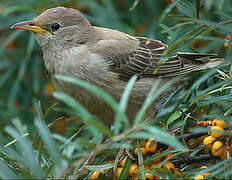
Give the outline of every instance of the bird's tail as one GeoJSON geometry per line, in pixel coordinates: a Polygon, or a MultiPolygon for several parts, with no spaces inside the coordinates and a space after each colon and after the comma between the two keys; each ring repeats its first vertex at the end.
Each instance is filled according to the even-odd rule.
{"type": "Polygon", "coordinates": [[[222,58],[211,58],[217,56],[217,54],[213,54],[199,53],[187,53],[183,52],[185,53],[179,53],[176,55],[180,58],[182,62],[187,61],[189,62],[185,64],[188,64],[191,60],[191,64],[196,66],[197,68],[195,69],[196,71],[215,67],[222,63],[225,60],[222,58]]]}

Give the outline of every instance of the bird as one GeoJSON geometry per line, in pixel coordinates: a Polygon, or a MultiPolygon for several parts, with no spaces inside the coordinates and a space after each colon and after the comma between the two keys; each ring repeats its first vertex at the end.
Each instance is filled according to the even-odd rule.
{"type": "MultiPolygon", "coordinates": [[[[160,80],[160,87],[175,77],[187,77],[193,72],[217,66],[224,60],[221,58],[214,58],[217,54],[178,52],[167,60],[159,63],[163,52],[169,47],[160,41],[144,37],[138,37],[130,35],[120,31],[107,28],[94,26],[76,9],[58,6],[54,8],[48,9],[33,19],[16,23],[10,28],[28,30],[34,33],[36,39],[42,49],[44,65],[50,76],[57,90],[64,92],[76,99],[79,102],[92,114],[108,126],[113,124],[115,113],[100,97],[80,86],[59,80],[54,77],[55,73],[83,80],[96,86],[108,93],[119,102],[122,94],[129,80],[132,76],[136,75],[137,79],[131,91],[126,111],[128,118],[132,122],[154,84],[160,80]]],[[[184,82],[180,81],[173,84],[162,93],[148,109],[149,113],[158,109],[161,107],[161,101],[167,97],[172,92],[184,82]]]]}

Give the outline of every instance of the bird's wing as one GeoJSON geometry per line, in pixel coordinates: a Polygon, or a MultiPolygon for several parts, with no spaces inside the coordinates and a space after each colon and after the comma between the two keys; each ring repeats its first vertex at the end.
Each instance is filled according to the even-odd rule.
{"type": "MultiPolygon", "coordinates": [[[[214,61],[209,58],[217,54],[207,54],[199,53],[201,54],[193,53],[178,53],[174,56],[169,59],[170,60],[160,62],[160,57],[161,59],[162,54],[167,47],[168,46],[160,41],[141,37],[135,37],[138,41],[137,47],[130,52],[124,53],[111,53],[107,58],[107,62],[109,65],[111,71],[118,73],[120,78],[124,80],[128,80],[132,76],[136,74],[139,78],[150,77],[173,77],[185,74],[194,71],[216,66],[223,60],[221,59],[215,59],[214,61]]],[[[115,49],[112,46],[111,49],[115,49]]]]}

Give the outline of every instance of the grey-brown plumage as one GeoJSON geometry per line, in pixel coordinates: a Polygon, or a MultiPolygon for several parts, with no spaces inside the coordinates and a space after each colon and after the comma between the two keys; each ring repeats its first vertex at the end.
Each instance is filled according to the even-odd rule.
{"type": "MultiPolygon", "coordinates": [[[[44,64],[47,70],[51,75],[60,74],[82,79],[102,88],[119,101],[120,97],[129,78],[135,74],[139,77],[131,93],[127,110],[128,117],[132,120],[141,106],[151,87],[158,79],[162,78],[161,85],[167,82],[173,77],[183,75],[210,67],[216,66],[224,59],[209,59],[216,54],[206,54],[178,53],[167,61],[158,64],[161,56],[167,46],[159,41],[141,37],[133,37],[125,33],[110,29],[92,26],[88,21],[79,11],[70,8],[58,7],[47,10],[31,21],[21,22],[16,24],[11,28],[20,28],[29,30],[35,33],[36,38],[42,48],[44,64]]],[[[53,79],[55,85],[58,89],[67,93],[74,97],[79,101],[92,113],[109,125],[113,123],[114,112],[98,97],[84,89],[75,85],[53,79]]],[[[159,107],[160,99],[165,97],[180,84],[175,84],[164,92],[161,97],[158,98],[150,109],[159,107]]]]}

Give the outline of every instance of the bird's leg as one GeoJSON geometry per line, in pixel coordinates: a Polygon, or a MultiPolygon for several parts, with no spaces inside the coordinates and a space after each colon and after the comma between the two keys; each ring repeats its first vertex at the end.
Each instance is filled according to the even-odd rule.
{"type": "MultiPolygon", "coordinates": [[[[117,168],[118,165],[121,160],[122,160],[125,155],[127,155],[130,159],[135,160],[134,156],[130,154],[129,149],[130,145],[134,142],[131,140],[126,140],[125,144],[119,151],[116,157],[114,162],[114,166],[113,171],[114,169],[114,174],[116,174],[117,168]]],[[[155,114],[154,110],[144,121],[144,123],[148,123],[154,118],[155,114]]],[[[141,131],[141,128],[138,128],[134,130],[133,133],[134,134],[135,134],[141,131]]]]}
{"type": "Polygon", "coordinates": [[[99,148],[97,147],[99,147],[107,140],[107,136],[105,135],[104,134],[102,138],[96,146],[95,148],[84,162],[82,166],[75,174],[77,175],[77,179],[80,178],[84,177],[89,171],[86,167],[86,165],[87,165],[91,164],[94,159],[98,153],[99,152],[99,148]]]}
{"type": "Polygon", "coordinates": [[[98,152],[97,150],[96,152],[97,147],[100,147],[98,146],[102,144],[107,140],[107,136],[105,135],[103,135],[102,139],[100,141],[96,146],[95,148],[91,153],[83,165],[84,168],[85,166],[91,164],[94,159],[96,156],[98,152]]]}

